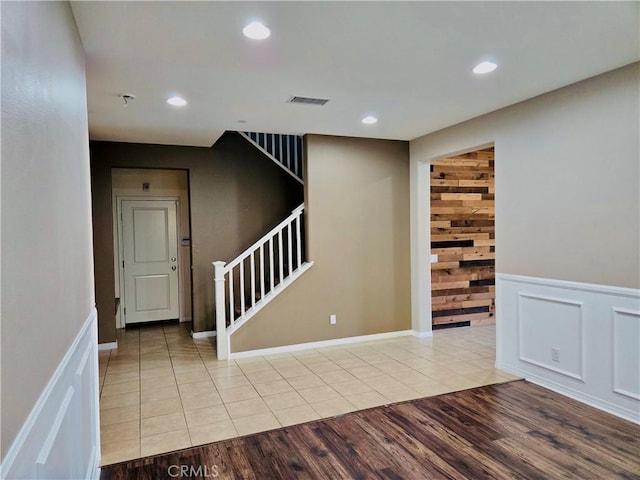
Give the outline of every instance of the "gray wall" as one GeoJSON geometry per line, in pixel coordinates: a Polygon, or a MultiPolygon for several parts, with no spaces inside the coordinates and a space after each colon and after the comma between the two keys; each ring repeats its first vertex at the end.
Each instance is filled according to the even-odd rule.
{"type": "Polygon", "coordinates": [[[409,329],[411,325],[410,314],[409,213],[409,163],[407,142],[312,135],[308,135],[306,162],[306,216],[308,259],[315,262],[314,266],[276,298],[231,337],[232,352],[409,329]],[[329,325],[330,314],[337,314],[337,325],[329,325]]]}
{"type": "Polygon", "coordinates": [[[189,173],[189,196],[191,211],[192,257],[193,269],[193,319],[195,332],[215,329],[213,297],[213,268],[210,262],[218,260],[230,261],[288,215],[302,200],[302,186],[233,131],[221,137],[212,148],[152,145],[102,142],[91,142],[91,168],[93,203],[96,294],[99,322],[99,341],[103,343],[115,340],[113,238],[111,187],[111,168],[169,168],[186,169],[189,173]]]}
{"type": "Polygon", "coordinates": [[[414,324],[424,322],[430,305],[417,305],[429,290],[428,162],[433,159],[495,142],[496,218],[496,272],[634,288],[640,287],[640,120],[639,63],[630,65],[420,138],[411,142],[412,194],[412,241],[414,324]]]}
{"type": "Polygon", "coordinates": [[[1,2],[2,64],[1,226],[2,326],[1,351],[2,371],[1,380],[2,456],[6,453],[35,403],[92,310],[94,302],[91,232],[88,135],[85,81],[84,54],[69,4],[58,2],[1,2]]]}

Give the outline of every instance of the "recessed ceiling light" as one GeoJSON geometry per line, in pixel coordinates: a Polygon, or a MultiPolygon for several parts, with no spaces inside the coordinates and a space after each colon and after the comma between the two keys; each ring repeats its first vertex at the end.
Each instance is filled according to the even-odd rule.
{"type": "Polygon", "coordinates": [[[493,71],[497,68],[497,64],[489,61],[484,61],[476,65],[473,69],[473,73],[478,74],[484,74],[489,73],[493,71]]]}
{"type": "Polygon", "coordinates": [[[372,116],[367,116],[362,119],[362,123],[367,125],[371,125],[377,123],[378,119],[376,117],[372,116]]]}
{"type": "Polygon", "coordinates": [[[184,98],[178,96],[174,96],[166,100],[168,104],[179,107],[184,106],[188,103],[187,102],[184,98]]]}
{"type": "Polygon", "coordinates": [[[242,31],[245,36],[251,39],[260,40],[267,39],[270,35],[270,31],[265,25],[258,21],[254,21],[245,26],[242,31]]]}

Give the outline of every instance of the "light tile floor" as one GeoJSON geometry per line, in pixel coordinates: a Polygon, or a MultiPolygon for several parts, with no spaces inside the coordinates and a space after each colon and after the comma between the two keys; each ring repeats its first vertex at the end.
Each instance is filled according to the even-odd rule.
{"type": "Polygon", "coordinates": [[[467,327],[435,331],[432,338],[401,337],[392,339],[230,361],[218,361],[215,357],[215,339],[192,340],[186,324],[150,326],[118,331],[118,350],[101,351],[99,355],[102,461],[104,465],[337,415],[361,409],[495,383],[505,382],[517,378],[495,368],[495,326],[467,327]]]}

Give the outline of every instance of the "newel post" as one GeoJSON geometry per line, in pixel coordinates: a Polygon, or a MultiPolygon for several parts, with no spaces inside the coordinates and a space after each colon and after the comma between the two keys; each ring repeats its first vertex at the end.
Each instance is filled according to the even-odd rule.
{"type": "Polygon", "coordinates": [[[224,268],[227,262],[221,261],[212,262],[214,267],[214,281],[215,303],[216,325],[217,360],[226,360],[229,356],[229,344],[226,330],[225,293],[225,287],[224,268]]]}

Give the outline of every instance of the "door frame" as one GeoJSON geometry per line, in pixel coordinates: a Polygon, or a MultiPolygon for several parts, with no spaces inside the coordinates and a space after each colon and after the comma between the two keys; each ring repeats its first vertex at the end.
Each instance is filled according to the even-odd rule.
{"type": "Polygon", "coordinates": [[[184,322],[182,309],[183,285],[181,280],[183,264],[182,253],[180,247],[180,241],[179,226],[181,225],[180,210],[180,198],[176,196],[147,196],[115,195],[116,206],[114,222],[117,228],[117,249],[119,289],[118,293],[120,300],[120,305],[116,317],[116,328],[126,328],[126,322],[123,314],[124,302],[123,303],[125,289],[124,284],[124,269],[123,264],[124,256],[124,252],[122,205],[123,201],[174,201],[176,208],[176,234],[178,266],[178,306],[179,322],[184,322]]]}
{"type": "MultiPolygon", "coordinates": [[[[429,310],[429,321],[433,332],[433,315],[432,294],[433,290],[432,277],[433,269],[432,271],[433,256],[431,253],[431,212],[433,201],[430,196],[432,184],[431,171],[432,162],[470,153],[476,152],[490,148],[494,148],[494,166],[493,170],[494,178],[494,238],[495,241],[496,230],[495,226],[496,222],[495,193],[495,142],[491,142],[478,147],[465,149],[452,153],[431,157],[426,165],[428,166],[428,173],[426,190],[428,191],[428,214],[426,218],[428,218],[427,224],[428,240],[427,244],[428,248],[428,256],[429,260],[428,267],[428,280],[429,302],[428,306],[429,310]]],[[[493,314],[494,322],[497,322],[496,312],[497,296],[497,289],[495,289],[493,298],[494,306],[493,314]]],[[[495,260],[494,262],[494,280],[496,273],[495,260]]]]}
{"type": "MultiPolygon", "coordinates": [[[[486,138],[476,142],[472,140],[463,142],[471,146],[454,150],[434,151],[430,150],[425,158],[410,158],[410,185],[411,275],[411,324],[415,335],[419,337],[431,337],[433,333],[432,324],[431,279],[431,262],[430,250],[431,240],[430,227],[431,209],[430,192],[431,180],[430,169],[432,161],[491,147],[495,149],[494,171],[496,186],[498,179],[497,170],[495,166],[499,160],[498,142],[493,138],[486,138]]],[[[496,202],[496,214],[495,219],[496,243],[498,240],[499,225],[498,207],[496,202]]],[[[498,312],[496,312],[496,336],[499,342],[500,330],[497,326],[499,321],[498,312]]],[[[495,302],[498,306],[500,292],[496,289],[495,302]]],[[[496,359],[501,354],[496,346],[496,359]]]]}

